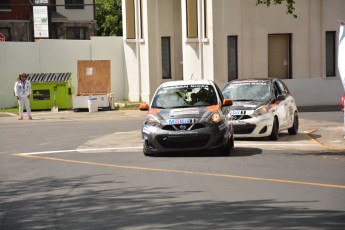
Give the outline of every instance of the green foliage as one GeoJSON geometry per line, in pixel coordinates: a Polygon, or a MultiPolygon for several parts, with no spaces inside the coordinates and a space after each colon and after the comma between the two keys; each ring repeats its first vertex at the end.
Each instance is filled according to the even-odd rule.
{"type": "Polygon", "coordinates": [[[287,10],[286,13],[289,14],[293,15],[294,18],[297,18],[297,16],[298,15],[294,14],[295,9],[294,7],[295,1],[293,0],[257,0],[257,5],[266,5],[268,7],[272,4],[274,5],[283,4],[281,3],[286,2],[286,6],[287,10]]]}
{"type": "Polygon", "coordinates": [[[96,8],[97,30],[97,35],[100,36],[122,36],[122,15],[121,0],[96,0],[96,8]]]}

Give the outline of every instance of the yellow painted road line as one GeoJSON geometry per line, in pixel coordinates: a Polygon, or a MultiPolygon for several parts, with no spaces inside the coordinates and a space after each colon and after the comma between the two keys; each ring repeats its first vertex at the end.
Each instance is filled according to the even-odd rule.
{"type": "Polygon", "coordinates": [[[56,161],[72,163],[100,166],[117,168],[128,169],[147,171],[151,171],[166,172],[172,173],[187,174],[207,176],[218,177],[238,179],[264,181],[279,183],[295,184],[322,187],[345,189],[345,185],[328,184],[320,183],[308,182],[289,180],[278,179],[266,178],[255,177],[226,174],[208,173],[202,172],[198,172],[179,170],[168,169],[154,168],[139,167],[135,166],[130,166],[111,164],[100,163],[74,160],[70,160],[66,159],[32,155],[14,154],[16,156],[20,156],[30,158],[42,159],[56,161]]]}

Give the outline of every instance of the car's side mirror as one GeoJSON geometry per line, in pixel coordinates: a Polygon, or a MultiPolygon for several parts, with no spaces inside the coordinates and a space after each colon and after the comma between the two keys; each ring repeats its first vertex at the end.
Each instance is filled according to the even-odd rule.
{"type": "Polygon", "coordinates": [[[148,111],[149,109],[149,105],[146,103],[141,103],[139,107],[140,111],[148,111]]]}
{"type": "Polygon", "coordinates": [[[284,99],[287,98],[283,95],[278,95],[277,98],[278,101],[286,100],[284,99]]]}
{"type": "Polygon", "coordinates": [[[225,106],[232,106],[233,105],[233,101],[230,99],[224,99],[222,105],[225,106]]]}

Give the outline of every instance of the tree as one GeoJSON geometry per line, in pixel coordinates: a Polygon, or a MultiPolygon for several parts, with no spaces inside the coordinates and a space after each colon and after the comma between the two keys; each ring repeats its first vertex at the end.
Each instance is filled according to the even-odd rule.
{"type": "Polygon", "coordinates": [[[97,35],[100,36],[122,36],[122,15],[121,0],[96,0],[96,8],[97,30],[97,35]]]}
{"type": "Polygon", "coordinates": [[[284,3],[282,2],[286,2],[286,4],[287,9],[286,13],[289,14],[293,15],[294,18],[297,18],[297,16],[298,15],[294,14],[295,9],[294,7],[295,1],[293,0],[257,0],[257,5],[266,5],[268,8],[271,4],[276,5],[284,3]]]}

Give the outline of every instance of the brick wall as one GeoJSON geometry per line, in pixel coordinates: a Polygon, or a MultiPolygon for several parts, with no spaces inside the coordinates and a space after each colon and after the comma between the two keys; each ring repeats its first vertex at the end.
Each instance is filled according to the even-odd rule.
{"type": "Polygon", "coordinates": [[[29,20],[31,15],[31,6],[29,0],[10,0],[10,4],[21,4],[19,5],[10,5],[10,9],[6,10],[0,10],[0,20],[29,20]]]}

